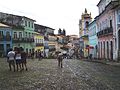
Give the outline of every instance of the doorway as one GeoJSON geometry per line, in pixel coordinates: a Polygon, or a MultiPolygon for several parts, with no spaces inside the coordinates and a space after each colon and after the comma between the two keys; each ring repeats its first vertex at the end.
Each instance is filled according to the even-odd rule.
{"type": "Polygon", "coordinates": [[[110,41],[111,50],[110,54],[111,56],[111,60],[113,60],[113,43],[114,42],[110,41]]]}
{"type": "Polygon", "coordinates": [[[109,44],[107,40],[107,59],[109,59],[109,44]]]}

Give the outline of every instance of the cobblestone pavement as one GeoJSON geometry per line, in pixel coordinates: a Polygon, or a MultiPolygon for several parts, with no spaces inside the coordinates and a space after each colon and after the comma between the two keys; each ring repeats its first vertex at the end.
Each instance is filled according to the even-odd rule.
{"type": "Polygon", "coordinates": [[[32,60],[28,60],[28,71],[16,72],[12,72],[8,70],[8,66],[7,62],[3,59],[0,58],[0,90],[120,90],[120,67],[116,67],[99,63],[76,60],[65,59],[63,63],[63,67],[62,69],[57,66],[57,60],[53,59],[44,59],[40,61],[39,61],[36,59],[32,60]]]}

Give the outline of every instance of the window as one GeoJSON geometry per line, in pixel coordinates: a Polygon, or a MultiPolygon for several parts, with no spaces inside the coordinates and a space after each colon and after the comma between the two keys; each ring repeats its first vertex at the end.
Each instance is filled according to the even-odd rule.
{"type": "Polygon", "coordinates": [[[29,32],[29,37],[30,39],[31,35],[29,32]]]}
{"type": "Polygon", "coordinates": [[[33,23],[31,23],[31,27],[33,28],[33,23]]]}
{"type": "Polygon", "coordinates": [[[25,26],[27,26],[27,21],[25,21],[25,26]]]}
{"type": "Polygon", "coordinates": [[[112,29],[112,20],[110,20],[110,26],[112,29]]]}
{"type": "Polygon", "coordinates": [[[25,37],[27,37],[27,32],[25,32],[25,37]]]}
{"type": "Polygon", "coordinates": [[[34,34],[32,32],[32,38],[34,38],[34,34]]]}
{"type": "Polygon", "coordinates": [[[19,32],[19,38],[22,38],[22,32],[19,32]]]}
{"type": "Polygon", "coordinates": [[[3,35],[3,31],[0,31],[0,37],[4,36],[3,35]]]}
{"type": "Polygon", "coordinates": [[[10,32],[7,31],[6,34],[6,39],[9,40],[10,40],[10,32]]]}
{"type": "Polygon", "coordinates": [[[41,43],[43,43],[43,39],[41,39],[41,43]]]}
{"type": "Polygon", "coordinates": [[[87,28],[89,24],[89,22],[87,20],[85,24],[87,25],[85,25],[86,27],[87,28]]]}
{"type": "Polygon", "coordinates": [[[30,21],[29,23],[29,28],[30,26],[30,21]]]}
{"type": "Polygon", "coordinates": [[[37,37],[35,40],[35,43],[37,43],[37,37]]]}
{"type": "Polygon", "coordinates": [[[17,36],[17,32],[14,32],[14,37],[16,40],[17,36]]]}

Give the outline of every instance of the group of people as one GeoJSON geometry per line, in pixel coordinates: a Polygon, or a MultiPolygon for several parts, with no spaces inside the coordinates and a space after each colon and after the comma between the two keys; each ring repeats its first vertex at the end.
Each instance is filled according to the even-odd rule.
{"type": "Polygon", "coordinates": [[[22,48],[17,48],[17,50],[13,50],[11,47],[7,55],[7,63],[8,61],[10,71],[12,71],[12,66],[13,68],[14,73],[16,71],[20,71],[24,70],[24,67],[27,72],[28,68],[27,70],[27,66],[26,62],[27,64],[26,60],[26,56],[27,58],[25,51],[24,53],[24,49],[22,48]]]}

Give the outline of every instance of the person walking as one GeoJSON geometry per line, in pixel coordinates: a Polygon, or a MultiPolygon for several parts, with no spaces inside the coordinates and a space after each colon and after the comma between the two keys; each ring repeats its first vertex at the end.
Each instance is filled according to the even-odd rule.
{"type": "Polygon", "coordinates": [[[12,67],[10,66],[13,66],[14,73],[15,71],[15,53],[12,48],[11,48],[7,55],[7,62],[9,63],[9,67],[10,71],[12,71],[12,67]]]}
{"type": "Polygon", "coordinates": [[[28,70],[27,67],[27,60],[26,62],[27,55],[23,48],[22,47],[21,55],[21,59],[22,63],[21,61],[22,65],[22,70],[24,70],[24,66],[26,71],[28,70]]]}
{"type": "Polygon", "coordinates": [[[21,67],[21,53],[19,47],[15,54],[16,65],[17,67],[17,72],[20,68],[20,72],[22,70],[21,67]]]}
{"type": "Polygon", "coordinates": [[[39,51],[38,54],[38,60],[40,61],[42,57],[41,51],[39,51]]]}
{"type": "Polygon", "coordinates": [[[60,55],[59,53],[57,58],[58,62],[58,66],[62,68],[63,66],[62,62],[63,60],[63,56],[61,52],[60,55]]]}

